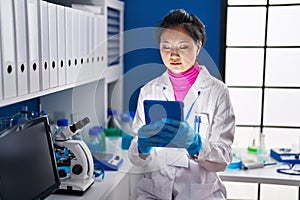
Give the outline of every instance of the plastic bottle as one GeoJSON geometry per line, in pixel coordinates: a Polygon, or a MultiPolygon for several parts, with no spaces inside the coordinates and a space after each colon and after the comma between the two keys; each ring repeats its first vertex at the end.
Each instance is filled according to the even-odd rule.
{"type": "Polygon", "coordinates": [[[101,126],[96,126],[93,128],[98,129],[99,132],[98,139],[101,146],[101,151],[104,152],[106,151],[106,137],[104,132],[104,128],[101,126]]]}
{"type": "Polygon", "coordinates": [[[20,117],[18,120],[18,123],[22,123],[29,120],[28,115],[28,106],[22,106],[20,117]]]}
{"type": "Polygon", "coordinates": [[[69,119],[67,119],[61,118],[63,119],[58,119],[57,122],[56,130],[53,136],[54,144],[55,142],[55,140],[63,140],[64,138],[63,134],[61,133],[66,129],[67,129],[69,125],[68,120],[69,119]]]}
{"type": "Polygon", "coordinates": [[[89,136],[87,141],[87,145],[89,148],[92,154],[99,154],[104,152],[104,147],[102,142],[102,145],[99,139],[100,135],[99,127],[93,127],[89,129],[89,136]]]}
{"type": "Polygon", "coordinates": [[[121,145],[124,150],[128,149],[131,143],[132,138],[133,140],[132,125],[132,119],[128,113],[122,113],[120,116],[120,123],[122,134],[122,141],[121,145]]]}
{"type": "Polygon", "coordinates": [[[129,113],[122,113],[120,116],[120,127],[122,131],[128,134],[132,135],[132,119],[129,113]]]}

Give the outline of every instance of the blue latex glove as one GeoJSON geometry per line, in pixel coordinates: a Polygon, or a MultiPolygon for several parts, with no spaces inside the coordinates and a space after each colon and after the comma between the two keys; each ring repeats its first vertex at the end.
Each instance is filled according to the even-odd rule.
{"type": "Polygon", "coordinates": [[[202,141],[200,135],[201,134],[195,133],[195,132],[189,125],[187,122],[184,122],[171,119],[162,119],[163,124],[164,122],[164,126],[163,128],[164,134],[163,136],[170,139],[169,143],[165,146],[172,147],[185,148],[191,156],[199,153],[201,149],[202,145],[202,141]]]}
{"type": "Polygon", "coordinates": [[[164,135],[164,122],[160,121],[158,121],[153,124],[150,124],[142,126],[138,131],[138,147],[140,152],[144,154],[149,154],[153,148],[154,147],[161,147],[166,146],[174,136],[170,135],[164,135]],[[172,138],[168,139],[167,136],[171,136],[172,138]]]}

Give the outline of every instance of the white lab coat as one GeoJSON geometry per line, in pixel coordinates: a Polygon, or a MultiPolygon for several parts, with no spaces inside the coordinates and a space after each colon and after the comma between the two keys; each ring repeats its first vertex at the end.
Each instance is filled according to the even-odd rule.
{"type": "MultiPolygon", "coordinates": [[[[192,108],[191,114],[187,121],[193,129],[194,125],[194,115],[200,115],[202,122],[200,132],[202,140],[202,148],[197,159],[192,159],[184,148],[156,148],[145,160],[138,157],[137,137],[134,138],[129,149],[129,159],[134,165],[142,167],[145,171],[144,176],[139,183],[137,190],[139,196],[138,199],[161,199],[165,200],[169,199],[186,200],[203,199],[207,200],[226,199],[226,192],[225,188],[216,172],[225,170],[227,166],[231,161],[231,145],[234,139],[235,123],[235,118],[227,87],[222,82],[211,76],[205,67],[201,66],[200,73],[184,99],[184,114],[186,115],[195,100],[197,100],[192,108]],[[198,95],[200,90],[200,97],[198,95]]],[[[133,130],[136,134],[139,128],[145,124],[143,105],[143,100],[147,99],[166,100],[174,100],[174,95],[171,83],[167,71],[159,77],[151,81],[141,88],[137,106],[137,111],[133,123],[133,130]]]]}

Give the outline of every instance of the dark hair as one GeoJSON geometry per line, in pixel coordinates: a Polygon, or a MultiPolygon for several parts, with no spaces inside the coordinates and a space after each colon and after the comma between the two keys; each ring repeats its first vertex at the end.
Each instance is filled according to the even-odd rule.
{"type": "Polygon", "coordinates": [[[206,36],[205,27],[201,20],[194,15],[190,14],[186,11],[182,9],[177,9],[175,10],[171,10],[169,14],[163,19],[159,26],[159,27],[156,32],[156,38],[159,43],[160,43],[160,38],[162,34],[166,28],[171,28],[181,26],[187,31],[188,31],[193,40],[197,43],[201,40],[203,46],[206,40],[206,36]]]}

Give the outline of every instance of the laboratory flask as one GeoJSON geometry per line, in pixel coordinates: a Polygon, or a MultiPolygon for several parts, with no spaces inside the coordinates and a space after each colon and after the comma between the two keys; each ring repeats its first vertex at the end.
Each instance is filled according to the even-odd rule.
{"type": "Polygon", "coordinates": [[[108,111],[108,115],[106,128],[120,128],[120,125],[117,118],[118,114],[117,110],[109,108],[108,111]]]}

